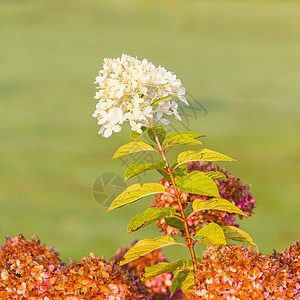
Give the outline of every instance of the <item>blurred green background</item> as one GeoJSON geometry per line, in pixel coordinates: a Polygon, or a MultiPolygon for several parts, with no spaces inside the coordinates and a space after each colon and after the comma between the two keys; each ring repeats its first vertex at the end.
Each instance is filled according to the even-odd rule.
{"type": "MultiPolygon", "coordinates": [[[[300,73],[300,1],[197,1],[188,0],[182,1],[80,0],[0,0],[0,110],[1,114],[0,183],[0,232],[2,245],[6,235],[14,236],[21,232],[28,238],[35,233],[48,246],[53,245],[65,261],[70,257],[78,259],[91,251],[109,258],[119,246],[128,245],[133,239],[158,236],[155,225],[131,235],[125,235],[126,227],[131,217],[147,208],[151,198],[140,201],[133,205],[109,213],[92,198],[92,186],[97,177],[110,171],[122,175],[126,169],[119,160],[110,161],[113,152],[122,144],[129,141],[128,129],[107,139],[97,136],[98,126],[91,116],[96,105],[94,79],[102,65],[103,57],[116,57],[124,53],[159,64],[176,73],[191,94],[207,111],[207,115],[200,111],[188,120],[190,129],[207,135],[204,146],[237,158],[238,162],[221,164],[232,171],[246,183],[253,184],[251,190],[257,201],[254,217],[241,221],[241,228],[249,232],[263,253],[271,252],[273,248],[280,251],[299,239],[300,227],[299,187],[300,145],[299,139],[300,73]]],[[[184,249],[174,247],[165,251],[172,258],[183,255],[184,249]]],[[[152,179],[156,174],[149,174],[152,179]]]]}

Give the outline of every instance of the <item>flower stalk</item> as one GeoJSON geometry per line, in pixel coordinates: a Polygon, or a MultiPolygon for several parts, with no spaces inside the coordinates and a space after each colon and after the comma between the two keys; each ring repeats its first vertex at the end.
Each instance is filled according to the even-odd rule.
{"type": "Polygon", "coordinates": [[[180,195],[176,187],[175,178],[174,180],[173,172],[168,162],[167,158],[165,154],[165,148],[163,148],[160,142],[156,132],[150,119],[149,122],[151,126],[150,129],[153,133],[157,144],[159,149],[159,153],[161,154],[163,159],[166,163],[167,173],[171,179],[171,183],[174,189],[175,197],[180,209],[181,218],[184,225],[185,233],[187,240],[188,246],[191,256],[193,263],[193,267],[195,273],[197,270],[197,262],[195,253],[194,249],[194,245],[189,232],[188,225],[187,221],[188,219],[185,215],[180,195]]]}

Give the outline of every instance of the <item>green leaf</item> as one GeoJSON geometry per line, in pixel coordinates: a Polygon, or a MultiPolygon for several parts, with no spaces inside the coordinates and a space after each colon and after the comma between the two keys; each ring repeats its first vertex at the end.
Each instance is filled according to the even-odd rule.
{"type": "MultiPolygon", "coordinates": [[[[187,169],[187,165],[185,164],[181,164],[183,165],[180,165],[174,170],[173,175],[174,178],[177,183],[178,178],[183,176],[187,174],[188,170],[187,169]]],[[[164,178],[170,182],[171,181],[170,176],[166,173],[167,169],[165,167],[164,169],[165,171],[160,170],[157,171],[164,177],[164,178]]],[[[177,161],[171,166],[171,170],[172,169],[177,165],[177,161]]]]}
{"type": "Polygon", "coordinates": [[[229,201],[222,198],[215,198],[211,199],[204,200],[200,199],[195,199],[192,204],[193,206],[193,210],[196,211],[207,210],[209,209],[226,211],[228,212],[235,213],[248,216],[243,212],[243,211],[229,201]]]}
{"type": "Polygon", "coordinates": [[[216,197],[220,197],[219,192],[217,186],[213,180],[207,176],[204,175],[204,172],[194,171],[182,177],[179,184],[178,188],[183,191],[185,191],[189,193],[202,195],[216,197]]]}
{"type": "MultiPolygon", "coordinates": [[[[177,177],[181,177],[187,175],[188,171],[187,166],[186,164],[183,164],[179,166],[173,171],[173,176],[175,177],[179,176],[177,177]]],[[[172,169],[174,168],[172,165],[172,169]]],[[[176,163],[177,165],[177,162],[176,163]]]]}
{"type": "Polygon", "coordinates": [[[147,280],[164,273],[168,272],[172,272],[176,270],[183,269],[187,268],[190,264],[190,262],[189,261],[185,259],[181,259],[181,260],[171,263],[163,262],[152,266],[148,266],[145,268],[145,272],[143,275],[142,281],[143,281],[147,280]]]}
{"type": "Polygon", "coordinates": [[[183,164],[179,166],[173,171],[173,176],[176,184],[180,184],[180,181],[182,177],[188,174],[187,164],[183,164]]]}
{"type": "Polygon", "coordinates": [[[152,103],[151,102],[150,106],[153,106],[159,103],[172,97],[174,95],[170,95],[163,97],[156,100],[152,103]]]}
{"type": "Polygon", "coordinates": [[[193,210],[192,205],[192,203],[188,203],[188,204],[185,210],[184,211],[185,216],[187,217],[191,214],[193,210]]]}
{"type": "Polygon", "coordinates": [[[150,239],[143,239],[139,241],[131,248],[126,252],[124,256],[124,260],[120,262],[120,266],[121,266],[130,262],[140,257],[157,249],[167,246],[175,244],[179,244],[172,237],[168,236],[163,236],[158,238],[150,239]]]}
{"type": "MultiPolygon", "coordinates": [[[[182,221],[176,218],[172,217],[167,217],[169,218],[165,218],[165,220],[166,224],[172,227],[180,230],[183,231],[185,230],[184,225],[182,221]]],[[[181,217],[180,214],[177,214],[177,216],[181,217]]]]}
{"type": "MultiPolygon", "coordinates": [[[[166,134],[166,133],[165,129],[161,126],[155,126],[154,129],[158,138],[158,139],[160,142],[162,144],[165,138],[166,134]]],[[[150,127],[149,130],[147,132],[148,136],[152,141],[156,143],[156,141],[155,136],[152,129],[150,127]]]]}
{"type": "Polygon", "coordinates": [[[178,139],[183,138],[195,139],[198,138],[202,137],[206,137],[206,135],[202,135],[194,132],[185,131],[181,131],[179,132],[175,132],[168,134],[168,136],[166,138],[166,142],[170,140],[178,139]]]}
{"type": "Polygon", "coordinates": [[[226,241],[224,233],[222,229],[218,224],[214,223],[209,223],[209,224],[200,229],[195,235],[194,238],[200,237],[207,245],[217,245],[222,244],[226,245],[226,241]]]}
{"type": "Polygon", "coordinates": [[[126,144],[122,146],[117,150],[112,158],[113,159],[129,154],[138,152],[143,151],[156,151],[152,146],[144,142],[140,141],[134,141],[136,142],[131,142],[126,144]]]}
{"type": "Polygon", "coordinates": [[[201,145],[201,142],[197,140],[199,138],[204,136],[197,133],[189,132],[181,131],[183,132],[176,132],[169,134],[166,138],[163,143],[163,146],[167,147],[171,146],[180,145],[201,145]]]}
{"type": "Polygon", "coordinates": [[[130,186],[118,196],[116,197],[112,203],[107,211],[109,211],[129,204],[143,197],[153,194],[159,193],[163,193],[166,191],[165,190],[164,186],[158,183],[145,183],[142,185],[138,183],[139,184],[134,184],[130,186]]]}
{"type": "Polygon", "coordinates": [[[141,127],[142,133],[138,133],[137,131],[131,131],[130,136],[133,140],[137,140],[145,133],[148,128],[144,126],[141,127]]]}
{"type": "Polygon", "coordinates": [[[245,242],[246,242],[255,246],[257,246],[256,245],[249,234],[242,230],[234,226],[222,226],[226,239],[231,239],[236,241],[245,242]]]}
{"type": "Polygon", "coordinates": [[[190,287],[194,286],[194,275],[190,272],[186,271],[184,272],[188,272],[187,276],[185,276],[185,278],[183,282],[181,284],[181,289],[184,294],[186,294],[192,291],[190,288],[190,287]]]}
{"type": "Polygon", "coordinates": [[[160,209],[156,207],[152,207],[139,214],[132,218],[127,228],[127,233],[131,233],[152,223],[158,220],[175,215],[176,211],[176,209],[172,207],[165,207],[162,209],[160,209]]]}
{"type": "Polygon", "coordinates": [[[189,292],[189,288],[194,285],[194,275],[190,272],[187,270],[181,270],[183,271],[178,271],[175,275],[172,282],[171,289],[171,293],[170,297],[172,297],[175,292],[179,289],[181,288],[182,292],[186,294],[187,293],[189,292]]]}
{"type": "Polygon", "coordinates": [[[166,179],[166,180],[171,181],[170,177],[166,172],[164,172],[167,171],[165,167],[164,169],[166,171],[164,171],[159,169],[156,170],[166,179]]]}
{"type": "Polygon", "coordinates": [[[186,151],[179,154],[178,159],[178,164],[180,164],[192,161],[235,161],[235,160],[223,154],[207,149],[203,149],[199,151],[186,151]]]}
{"type": "Polygon", "coordinates": [[[228,180],[228,179],[224,173],[217,171],[207,171],[209,172],[204,172],[204,174],[214,180],[228,180]]]}
{"type": "Polygon", "coordinates": [[[130,179],[135,176],[147,171],[157,169],[164,169],[166,162],[163,160],[157,162],[152,164],[148,163],[137,163],[130,166],[129,166],[125,172],[125,180],[123,181],[126,181],[130,179]]]}

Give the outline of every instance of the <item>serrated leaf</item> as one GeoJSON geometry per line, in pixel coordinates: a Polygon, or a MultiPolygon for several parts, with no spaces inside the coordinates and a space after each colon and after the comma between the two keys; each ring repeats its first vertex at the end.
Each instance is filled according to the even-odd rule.
{"type": "Polygon", "coordinates": [[[131,142],[126,144],[122,146],[117,150],[112,158],[113,159],[129,154],[144,151],[155,151],[155,149],[150,145],[144,142],[140,141],[134,141],[136,142],[131,142]]]}
{"type": "Polygon", "coordinates": [[[179,154],[178,159],[178,164],[180,164],[193,161],[235,161],[235,160],[223,154],[207,149],[203,149],[199,151],[186,151],[179,154]]]}
{"type": "Polygon", "coordinates": [[[204,174],[214,180],[228,180],[228,179],[224,173],[217,171],[207,171],[209,172],[204,172],[204,174]]]}
{"type": "Polygon", "coordinates": [[[158,238],[150,239],[143,239],[139,241],[131,248],[126,252],[124,256],[124,260],[120,262],[120,266],[121,266],[130,262],[140,257],[157,249],[167,246],[175,244],[179,244],[172,237],[168,236],[163,236],[158,238]]]}
{"type": "Polygon", "coordinates": [[[156,207],[152,207],[139,214],[132,218],[127,228],[127,233],[131,233],[135,231],[140,230],[139,229],[151,224],[156,221],[167,217],[175,215],[176,211],[176,209],[172,207],[165,207],[162,209],[160,209],[156,207]]]}
{"type": "Polygon", "coordinates": [[[175,275],[172,282],[171,289],[170,288],[171,293],[170,297],[172,297],[177,290],[179,289],[183,290],[181,291],[186,294],[188,291],[189,293],[189,288],[194,285],[194,275],[190,272],[186,270],[181,270],[183,271],[178,271],[175,275]]]}
{"type": "Polygon", "coordinates": [[[145,268],[145,272],[143,275],[142,281],[144,281],[152,278],[159,275],[167,272],[171,272],[176,270],[183,269],[187,268],[190,264],[190,262],[189,261],[185,259],[181,259],[181,260],[171,263],[163,262],[152,266],[148,266],[145,268]]]}
{"type": "Polygon", "coordinates": [[[172,227],[180,230],[183,231],[185,230],[184,225],[182,221],[176,218],[172,217],[167,217],[169,218],[165,218],[165,220],[166,224],[172,227]]]}
{"type": "Polygon", "coordinates": [[[241,242],[246,242],[256,246],[256,245],[249,234],[242,230],[234,226],[222,226],[226,239],[230,239],[241,242]]]}
{"type": "Polygon", "coordinates": [[[172,97],[174,95],[169,95],[164,97],[163,97],[156,100],[152,103],[151,102],[150,106],[153,106],[159,103],[168,99],[172,97]]]}
{"type": "Polygon", "coordinates": [[[145,133],[148,128],[144,126],[141,127],[142,133],[138,133],[137,131],[131,131],[130,136],[132,139],[136,141],[137,140],[145,133]]]}
{"type": "Polygon", "coordinates": [[[197,133],[191,132],[181,131],[183,132],[176,132],[169,134],[166,138],[163,143],[163,146],[167,147],[171,146],[180,145],[199,145],[203,144],[199,141],[197,139],[204,136],[197,133]]]}
{"type": "MultiPolygon", "coordinates": [[[[164,128],[161,126],[155,126],[154,129],[158,138],[158,139],[160,142],[162,144],[166,136],[166,132],[164,128]]],[[[148,136],[152,141],[156,143],[156,141],[155,136],[152,129],[150,127],[149,130],[147,132],[148,136]]]]}
{"type": "Polygon", "coordinates": [[[130,166],[126,169],[125,174],[125,179],[124,181],[131,179],[131,178],[140,174],[147,171],[157,169],[164,169],[166,162],[163,160],[157,162],[152,164],[148,163],[137,163],[130,166]]]}
{"type": "Polygon", "coordinates": [[[226,242],[225,235],[222,229],[218,224],[214,223],[209,223],[209,224],[205,226],[198,231],[193,238],[195,238],[197,239],[198,237],[204,241],[207,245],[218,245],[222,244],[226,245],[226,242]]]}
{"type": "Polygon", "coordinates": [[[116,197],[112,203],[107,211],[109,211],[129,204],[143,197],[153,194],[159,193],[163,193],[166,191],[165,190],[164,186],[158,183],[145,183],[142,185],[138,183],[130,186],[118,196],[116,197]]]}
{"type": "Polygon", "coordinates": [[[193,210],[196,211],[207,210],[209,209],[226,211],[228,212],[235,213],[248,216],[243,212],[243,211],[229,201],[222,198],[215,198],[211,199],[204,200],[200,199],[195,199],[192,204],[193,206],[193,210]]]}
{"type": "Polygon", "coordinates": [[[181,178],[180,183],[178,187],[180,190],[185,191],[189,193],[202,195],[216,197],[220,197],[219,192],[217,186],[213,180],[207,176],[204,175],[204,172],[194,171],[182,177],[181,178]]]}

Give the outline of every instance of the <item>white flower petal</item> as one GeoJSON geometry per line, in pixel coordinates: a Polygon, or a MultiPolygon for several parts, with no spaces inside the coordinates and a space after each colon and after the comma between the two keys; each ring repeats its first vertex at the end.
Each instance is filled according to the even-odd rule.
{"type": "Polygon", "coordinates": [[[106,128],[103,133],[103,136],[106,138],[110,137],[112,134],[112,129],[110,128],[106,128]]]}
{"type": "Polygon", "coordinates": [[[112,59],[108,58],[104,59],[103,69],[99,73],[95,80],[98,90],[95,96],[99,101],[92,116],[98,118],[98,123],[102,126],[99,133],[108,138],[113,132],[117,132],[121,130],[120,124],[127,120],[136,122],[130,126],[140,133],[142,124],[149,125],[147,120],[156,116],[156,119],[164,124],[169,124],[168,120],[162,118],[164,114],[173,115],[178,120],[182,120],[178,114],[178,104],[174,101],[170,102],[170,98],[153,107],[149,104],[156,100],[169,95],[176,97],[181,101],[188,104],[184,96],[185,90],[180,80],[171,72],[160,66],[156,68],[153,64],[146,59],[141,61],[123,53],[121,57],[112,59]]]}
{"type": "Polygon", "coordinates": [[[160,123],[162,123],[164,125],[169,125],[170,121],[166,119],[162,118],[160,119],[160,123]]]}
{"type": "Polygon", "coordinates": [[[178,113],[174,113],[174,116],[176,120],[181,121],[182,121],[182,119],[178,113]]]}
{"type": "Polygon", "coordinates": [[[120,132],[122,128],[121,127],[120,125],[115,125],[112,127],[112,131],[115,132],[120,132]]]}

